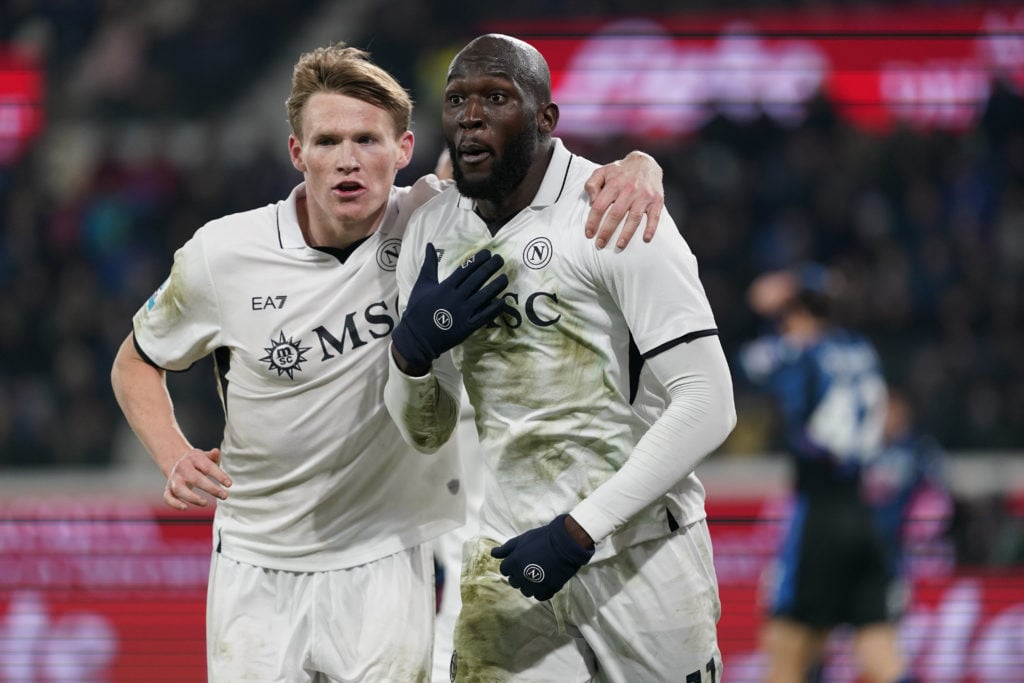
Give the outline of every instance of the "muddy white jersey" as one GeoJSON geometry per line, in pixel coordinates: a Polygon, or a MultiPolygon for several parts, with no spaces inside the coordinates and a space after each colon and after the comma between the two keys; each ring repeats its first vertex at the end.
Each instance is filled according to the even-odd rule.
{"type": "MultiPolygon", "coordinates": [[[[618,471],[659,412],[647,399],[664,400],[662,387],[637,384],[642,376],[653,382],[653,373],[641,373],[630,348],[632,338],[642,357],[690,336],[715,333],[715,320],[699,279],[695,258],[669,215],[664,213],[652,243],[633,242],[626,250],[598,249],[582,230],[591,205],[583,185],[597,165],[571,153],[557,139],[553,156],[534,202],[492,234],[471,200],[451,188],[419,209],[410,221],[398,267],[400,300],[404,306],[422,263],[426,242],[433,242],[440,255],[438,275],[443,278],[484,247],[503,257],[510,284],[504,295],[506,309],[493,324],[476,332],[450,355],[474,408],[488,474],[481,518],[483,533],[502,540],[549,522],[557,515],[569,511],[618,471]],[[643,404],[631,404],[636,395],[643,404]]],[[[704,489],[692,472],[662,498],[652,503],[598,546],[598,557],[610,555],[619,548],[669,533],[667,511],[682,525],[704,518],[704,489]]]]}
{"type": "Polygon", "coordinates": [[[214,354],[226,424],[221,448],[223,469],[234,480],[227,499],[217,503],[213,542],[226,557],[263,567],[294,571],[330,570],[359,565],[413,546],[461,524],[465,502],[458,477],[458,464],[449,449],[430,457],[415,452],[404,443],[383,403],[390,333],[398,319],[395,270],[405,226],[413,210],[445,186],[431,175],[410,188],[393,188],[382,226],[344,259],[306,245],[297,220],[296,198],[306,190],[300,184],[285,201],[206,223],[175,255],[170,276],[133,318],[138,350],[157,367],[180,372],[208,354],[214,354]]]}

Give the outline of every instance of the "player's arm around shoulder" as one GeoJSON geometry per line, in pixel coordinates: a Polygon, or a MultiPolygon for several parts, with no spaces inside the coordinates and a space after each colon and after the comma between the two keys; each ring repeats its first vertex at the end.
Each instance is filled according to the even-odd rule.
{"type": "Polygon", "coordinates": [[[680,232],[671,215],[664,211],[660,216],[658,228],[649,241],[634,240],[623,248],[588,249],[595,280],[602,283],[621,304],[635,299],[639,295],[654,308],[661,304],[677,303],[684,300],[689,301],[691,294],[702,300],[704,294],[699,282],[696,258],[680,232]],[[672,291],[663,285],[678,281],[686,284],[687,293],[672,291]]]}
{"type": "Polygon", "coordinates": [[[427,174],[417,179],[411,186],[394,188],[398,199],[400,212],[412,213],[440,194],[446,189],[454,186],[453,181],[447,180],[432,174],[427,174]]]}
{"type": "Polygon", "coordinates": [[[586,221],[585,232],[588,238],[593,237],[598,248],[603,248],[617,232],[616,246],[620,249],[627,247],[637,229],[643,226],[643,241],[649,242],[655,234],[664,205],[663,171],[656,160],[648,154],[635,149],[620,160],[596,168],[585,184],[584,188],[591,201],[591,209],[586,221]]]}

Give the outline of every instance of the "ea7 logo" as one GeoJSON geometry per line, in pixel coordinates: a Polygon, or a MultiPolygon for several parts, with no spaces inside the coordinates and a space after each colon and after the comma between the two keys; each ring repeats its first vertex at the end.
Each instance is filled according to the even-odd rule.
{"type": "Polygon", "coordinates": [[[273,295],[271,296],[255,296],[251,297],[251,310],[255,311],[269,309],[283,309],[288,295],[273,295]]]}

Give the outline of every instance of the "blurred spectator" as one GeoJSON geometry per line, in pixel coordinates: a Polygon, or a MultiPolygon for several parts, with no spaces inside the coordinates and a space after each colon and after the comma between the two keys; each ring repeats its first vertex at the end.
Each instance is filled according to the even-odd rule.
{"type": "Polygon", "coordinates": [[[771,323],[772,330],[743,346],[734,368],[744,380],[770,394],[777,406],[786,453],[792,461],[794,504],[773,562],[765,570],[765,598],[767,613],[761,644],[768,659],[766,682],[781,683],[804,680],[823,656],[831,633],[840,625],[854,629],[854,651],[861,676],[872,683],[903,683],[907,668],[897,644],[896,619],[905,604],[896,605],[899,576],[894,562],[895,548],[889,547],[861,491],[864,467],[881,450],[886,409],[886,391],[879,359],[873,345],[864,336],[834,323],[832,312],[837,287],[835,274],[818,264],[808,263],[766,273],[755,279],[749,290],[750,309],[771,323]]]}

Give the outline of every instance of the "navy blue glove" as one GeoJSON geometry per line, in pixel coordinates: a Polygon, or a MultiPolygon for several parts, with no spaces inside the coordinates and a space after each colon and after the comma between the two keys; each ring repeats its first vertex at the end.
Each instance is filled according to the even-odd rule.
{"type": "Polygon", "coordinates": [[[550,599],[584,565],[590,560],[594,553],[594,549],[585,548],[572,538],[565,527],[566,514],[561,514],[546,526],[533,529],[511,539],[504,544],[491,550],[491,556],[502,560],[499,567],[502,574],[508,577],[510,585],[520,590],[524,595],[542,601],[550,599]]]}
{"type": "Polygon", "coordinates": [[[476,330],[491,322],[503,310],[504,300],[498,295],[508,286],[508,277],[502,274],[487,282],[503,265],[503,258],[484,249],[478,252],[442,282],[437,281],[438,256],[432,243],[427,243],[425,258],[418,277],[410,293],[408,304],[399,323],[392,332],[391,338],[395,348],[411,367],[428,369],[434,360],[469,337],[476,330]]]}

